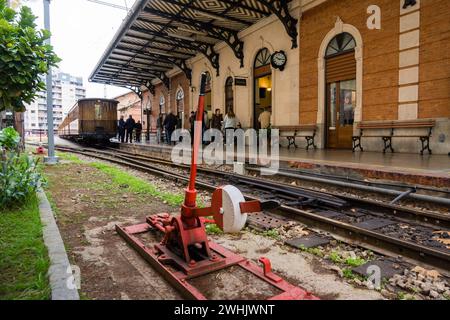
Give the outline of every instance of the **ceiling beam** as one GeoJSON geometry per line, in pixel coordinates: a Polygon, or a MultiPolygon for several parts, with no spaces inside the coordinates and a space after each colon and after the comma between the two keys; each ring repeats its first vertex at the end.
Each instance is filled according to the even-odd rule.
{"type": "MultiPolygon", "coordinates": [[[[243,41],[240,40],[238,36],[238,32],[232,29],[221,27],[216,26],[212,23],[204,23],[184,16],[180,14],[173,14],[146,7],[144,10],[146,12],[170,20],[182,23],[188,27],[195,27],[198,31],[202,31],[207,33],[207,35],[218,40],[223,41],[230,47],[235,55],[240,61],[240,66],[243,67],[244,53],[243,54],[244,45],[243,41]]],[[[151,21],[143,20],[149,23],[153,23],[151,21]]],[[[138,20],[142,20],[139,17],[138,20]]],[[[170,26],[166,27],[169,28],[170,26]]]]}

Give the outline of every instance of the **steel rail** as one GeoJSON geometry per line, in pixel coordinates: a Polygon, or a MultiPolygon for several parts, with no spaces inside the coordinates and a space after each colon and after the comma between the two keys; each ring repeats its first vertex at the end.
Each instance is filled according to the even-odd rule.
{"type": "MultiPolygon", "coordinates": [[[[328,179],[288,173],[278,172],[277,175],[291,178],[300,179],[312,182],[320,183],[342,187],[355,189],[368,192],[373,192],[397,197],[403,194],[405,192],[372,186],[363,185],[354,183],[332,180],[328,179]]],[[[450,198],[437,197],[414,193],[408,195],[409,198],[421,201],[442,205],[446,207],[450,207],[450,198]]],[[[260,171],[259,169],[255,169],[255,171],[260,171]]]]}
{"type": "MultiPolygon", "coordinates": [[[[338,197],[347,201],[351,204],[368,208],[376,207],[383,208],[384,213],[388,214],[395,218],[405,219],[409,222],[412,221],[434,227],[450,228],[450,215],[445,215],[433,212],[420,211],[392,204],[385,203],[381,203],[377,201],[366,199],[362,199],[358,197],[345,194],[330,192],[325,193],[310,189],[278,182],[276,183],[270,180],[253,177],[249,178],[244,176],[222,171],[218,171],[206,168],[199,168],[199,172],[220,176],[233,181],[241,181],[247,184],[270,186],[273,190],[286,191],[283,193],[288,194],[287,190],[295,191],[305,193],[309,193],[318,197],[322,195],[328,196],[328,200],[332,197],[338,197]]],[[[145,161],[178,168],[189,169],[189,165],[177,164],[167,160],[134,154],[120,150],[113,150],[113,153],[96,149],[84,149],[85,151],[106,153],[111,156],[117,157],[127,161],[145,161]],[[117,155],[114,153],[121,153],[123,155],[117,155]]],[[[65,148],[68,152],[74,148],[65,148]]]]}
{"type": "MultiPolygon", "coordinates": [[[[450,270],[450,253],[392,237],[362,228],[343,222],[324,217],[314,213],[283,205],[280,209],[282,212],[293,216],[297,220],[304,223],[310,227],[316,227],[322,230],[330,232],[330,234],[345,238],[350,243],[382,253],[386,255],[386,251],[392,255],[400,255],[431,266],[439,268],[442,270],[450,270]]],[[[58,149],[80,154],[96,158],[132,168],[137,170],[180,181],[187,182],[189,179],[185,176],[160,168],[156,168],[147,163],[131,159],[123,159],[119,160],[106,156],[99,155],[98,152],[77,150],[68,148],[58,148],[58,149]]],[[[209,190],[215,190],[216,186],[202,181],[198,181],[196,186],[209,190]]],[[[264,200],[251,195],[245,194],[246,199],[251,200],[264,200]]]]}

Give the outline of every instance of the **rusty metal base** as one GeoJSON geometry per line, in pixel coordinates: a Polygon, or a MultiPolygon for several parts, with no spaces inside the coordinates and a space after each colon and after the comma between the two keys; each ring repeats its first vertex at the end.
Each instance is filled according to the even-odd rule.
{"type": "Polygon", "coordinates": [[[150,224],[146,223],[127,227],[116,226],[116,231],[146,260],[172,285],[184,295],[187,299],[202,300],[207,300],[205,296],[195,287],[190,284],[187,280],[191,279],[234,266],[238,266],[246,271],[251,273],[267,283],[280,290],[283,293],[269,298],[269,300],[317,300],[318,298],[306,291],[289,283],[272,273],[270,269],[270,262],[266,259],[263,261],[264,265],[264,269],[243,257],[234,253],[211,241],[208,242],[211,250],[218,258],[213,261],[207,260],[198,262],[195,267],[189,265],[184,261],[173,253],[168,250],[166,246],[160,244],[150,248],[146,247],[143,242],[135,236],[141,234],[155,230],[150,224]]]}

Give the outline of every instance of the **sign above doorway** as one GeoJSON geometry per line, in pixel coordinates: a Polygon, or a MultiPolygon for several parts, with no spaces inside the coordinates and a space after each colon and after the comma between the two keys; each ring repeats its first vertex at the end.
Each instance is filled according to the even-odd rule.
{"type": "Polygon", "coordinates": [[[235,85],[238,86],[247,86],[247,79],[245,78],[237,78],[236,76],[235,81],[235,85]]]}

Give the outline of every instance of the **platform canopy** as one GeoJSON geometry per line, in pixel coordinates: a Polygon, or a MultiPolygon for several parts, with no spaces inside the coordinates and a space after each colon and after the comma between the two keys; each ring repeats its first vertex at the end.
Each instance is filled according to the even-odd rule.
{"type": "Polygon", "coordinates": [[[215,43],[224,42],[231,48],[243,68],[244,57],[244,44],[237,34],[265,17],[275,14],[284,26],[288,34],[292,39],[292,48],[297,47],[297,20],[290,15],[288,7],[290,0],[136,0],[135,4],[112,41],[90,77],[90,81],[94,82],[127,87],[140,87],[144,85],[152,89],[151,81],[159,78],[168,88],[170,82],[167,76],[166,72],[176,67],[182,70],[191,81],[191,71],[186,61],[200,53],[204,55],[215,69],[218,75],[220,70],[219,55],[214,49],[215,43]]]}

